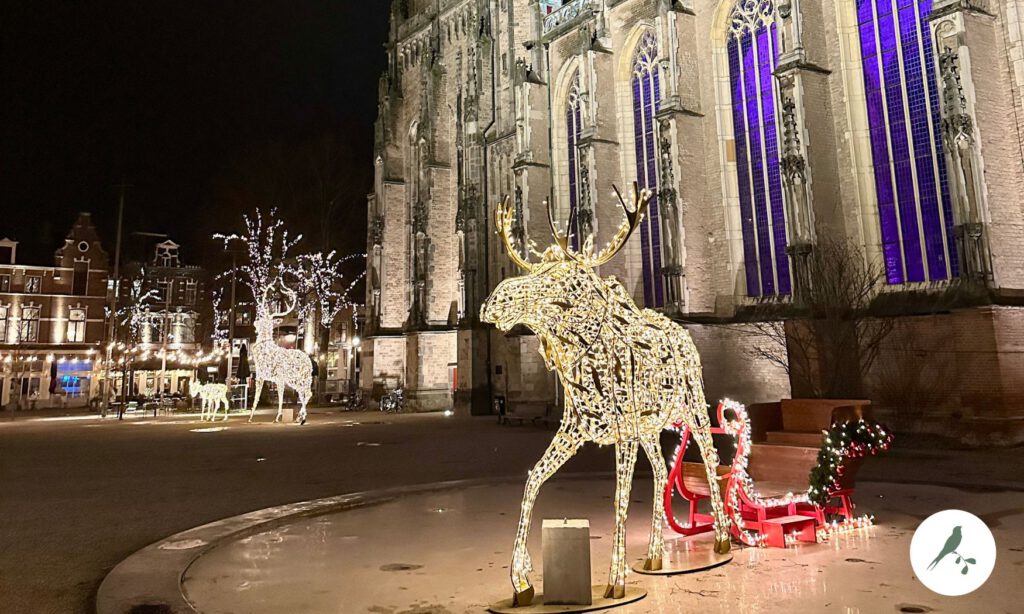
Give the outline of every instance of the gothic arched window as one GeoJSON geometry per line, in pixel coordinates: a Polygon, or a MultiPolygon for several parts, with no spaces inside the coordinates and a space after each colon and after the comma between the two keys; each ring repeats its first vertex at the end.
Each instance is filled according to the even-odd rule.
{"type": "Polygon", "coordinates": [[[927,18],[932,8],[933,0],[857,0],[858,22],[882,245],[888,282],[894,284],[950,279],[959,275],[953,232],[952,208],[940,133],[939,88],[934,64],[932,38],[927,18]]]}
{"type": "Polygon", "coordinates": [[[785,295],[792,291],[787,249],[787,235],[779,147],[780,142],[775,72],[779,53],[774,3],[770,0],[739,0],[732,13],[728,42],[728,53],[738,181],[747,292],[749,296],[785,295]]]}
{"type": "Polygon", "coordinates": [[[644,300],[646,307],[661,307],[664,303],[664,290],[662,280],[662,262],[660,228],[660,219],[657,194],[658,190],[657,159],[655,129],[655,116],[660,108],[661,96],[660,77],[657,63],[658,49],[654,32],[648,31],[641,38],[633,59],[631,86],[633,99],[634,135],[637,180],[641,188],[645,187],[655,194],[649,205],[649,214],[642,223],[640,231],[644,300]]]}
{"type": "Polygon", "coordinates": [[[578,215],[581,183],[580,178],[580,163],[578,146],[582,130],[582,102],[580,94],[580,83],[579,74],[577,70],[573,77],[566,102],[567,157],[568,163],[569,207],[569,215],[568,219],[573,221],[574,228],[569,229],[570,238],[572,247],[577,250],[580,248],[580,237],[578,215]]]}

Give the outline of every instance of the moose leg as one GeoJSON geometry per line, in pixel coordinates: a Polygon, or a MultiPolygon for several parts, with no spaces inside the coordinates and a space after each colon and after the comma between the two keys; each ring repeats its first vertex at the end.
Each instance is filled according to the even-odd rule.
{"type": "Polygon", "coordinates": [[[522,503],[521,514],[511,564],[511,580],[514,588],[513,605],[518,606],[530,605],[534,596],[534,590],[528,579],[528,573],[533,570],[527,546],[527,539],[531,524],[534,503],[541,487],[570,458],[578,451],[582,444],[576,435],[570,434],[560,429],[548,448],[529,474],[522,503]]]}
{"type": "Polygon", "coordinates": [[[283,401],[285,390],[285,386],[283,382],[276,382],[277,387],[278,391],[278,399],[279,401],[278,412],[274,420],[275,423],[279,423],[282,418],[283,412],[283,401]]]}
{"type": "Polygon", "coordinates": [[[626,555],[626,536],[625,532],[630,493],[637,454],[638,444],[636,440],[627,440],[616,443],[616,484],[615,507],[615,525],[609,577],[609,581],[604,594],[605,598],[619,599],[625,597],[626,555]]]}
{"type": "Polygon", "coordinates": [[[709,492],[716,534],[715,552],[719,554],[726,554],[731,550],[730,534],[730,522],[725,513],[722,495],[720,491],[717,472],[719,461],[719,457],[713,442],[710,426],[710,421],[702,406],[695,411],[689,407],[685,418],[693,436],[698,445],[705,467],[709,485],[709,492]]]}
{"type": "Polygon", "coordinates": [[[310,399],[311,395],[310,391],[307,390],[300,394],[301,408],[299,417],[300,425],[305,425],[307,418],[307,405],[310,399]]]}
{"type": "Polygon", "coordinates": [[[662,570],[664,545],[663,530],[665,522],[665,493],[667,485],[667,472],[660,442],[660,433],[652,436],[646,436],[641,439],[641,444],[652,468],[654,480],[654,487],[652,519],[652,524],[648,555],[643,568],[650,571],[662,570]]]}
{"type": "Polygon", "coordinates": [[[255,395],[252,403],[249,420],[247,421],[251,422],[260,399],[265,380],[261,379],[257,379],[255,389],[255,395]]]}

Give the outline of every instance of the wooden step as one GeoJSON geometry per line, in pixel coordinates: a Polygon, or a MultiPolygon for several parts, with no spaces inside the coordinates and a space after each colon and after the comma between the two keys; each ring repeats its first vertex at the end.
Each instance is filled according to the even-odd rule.
{"type": "Polygon", "coordinates": [[[786,548],[785,536],[790,535],[795,536],[798,541],[812,543],[817,543],[816,522],[813,517],[795,515],[769,519],[762,523],[761,531],[765,538],[766,546],[786,548]]]}

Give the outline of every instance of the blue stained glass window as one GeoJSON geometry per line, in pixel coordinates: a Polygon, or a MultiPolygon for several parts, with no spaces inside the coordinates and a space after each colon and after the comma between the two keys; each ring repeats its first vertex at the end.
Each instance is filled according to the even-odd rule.
{"type": "Polygon", "coordinates": [[[933,0],[857,0],[858,26],[863,66],[868,116],[883,251],[888,283],[893,284],[951,279],[959,274],[953,234],[952,207],[940,134],[939,91],[934,63],[933,44],[927,17],[932,8],[933,0]]]}
{"type": "Polygon", "coordinates": [[[580,201],[580,173],[578,153],[578,147],[582,129],[582,101],[580,95],[579,71],[574,75],[569,91],[566,108],[566,121],[568,156],[569,200],[570,213],[569,218],[573,226],[569,229],[571,246],[576,250],[580,250],[581,240],[577,212],[580,201]]]}
{"type": "Polygon", "coordinates": [[[780,144],[776,84],[773,74],[777,66],[779,51],[778,35],[774,20],[775,8],[771,0],[742,0],[734,10],[727,49],[728,53],[743,245],[746,283],[748,296],[787,295],[792,289],[787,247],[787,234],[780,157],[780,144]]]}
{"type": "Polygon", "coordinates": [[[653,32],[646,32],[641,40],[634,56],[631,87],[633,99],[634,134],[637,179],[641,188],[646,188],[655,194],[649,205],[649,213],[641,224],[640,233],[643,284],[645,305],[649,307],[660,307],[664,305],[664,286],[662,276],[662,258],[660,228],[660,214],[657,197],[658,185],[655,127],[655,116],[660,108],[661,96],[660,77],[657,65],[657,42],[653,32]]]}

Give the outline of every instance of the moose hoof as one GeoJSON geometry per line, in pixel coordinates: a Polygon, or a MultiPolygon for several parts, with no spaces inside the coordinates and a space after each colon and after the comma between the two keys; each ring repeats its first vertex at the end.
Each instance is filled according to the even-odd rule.
{"type": "Polygon", "coordinates": [[[302,425],[306,424],[306,417],[302,417],[300,420],[300,425],[302,425]]]}
{"type": "Polygon", "coordinates": [[[535,591],[532,586],[523,591],[515,591],[513,597],[513,607],[523,607],[530,606],[535,596],[535,591]]]}
{"type": "Polygon", "coordinates": [[[615,585],[608,585],[604,593],[604,597],[608,599],[621,599],[625,597],[625,584],[617,584],[615,585]]]}
{"type": "Polygon", "coordinates": [[[725,538],[727,539],[721,540],[716,539],[714,550],[716,554],[724,555],[729,553],[731,549],[731,543],[729,538],[725,538]]]}
{"type": "Polygon", "coordinates": [[[661,557],[653,559],[649,558],[645,560],[643,567],[644,571],[659,571],[663,569],[663,561],[661,557]]]}

